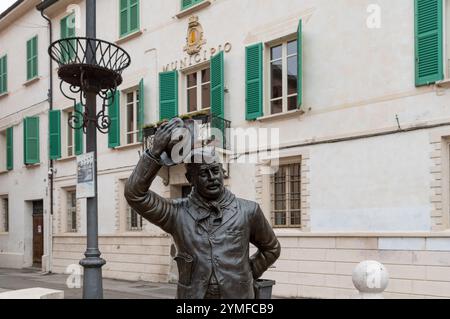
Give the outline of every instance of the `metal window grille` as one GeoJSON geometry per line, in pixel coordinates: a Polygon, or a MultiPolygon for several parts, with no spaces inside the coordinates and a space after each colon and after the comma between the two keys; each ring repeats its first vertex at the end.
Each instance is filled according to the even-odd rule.
{"type": "Polygon", "coordinates": [[[7,198],[5,198],[2,200],[3,208],[3,229],[2,229],[5,233],[9,232],[9,202],[7,198]]]}
{"type": "Polygon", "coordinates": [[[272,220],[274,227],[289,227],[296,228],[301,227],[301,166],[300,162],[295,164],[284,165],[279,168],[278,172],[273,175],[271,179],[271,190],[272,212],[272,220]]]}
{"type": "Polygon", "coordinates": [[[142,231],[143,229],[143,218],[134,210],[130,207],[128,205],[127,219],[127,223],[128,227],[127,228],[128,231],[142,231]]]}
{"type": "Polygon", "coordinates": [[[75,233],[78,231],[77,222],[77,205],[76,192],[68,192],[67,195],[67,232],[75,233]]]}

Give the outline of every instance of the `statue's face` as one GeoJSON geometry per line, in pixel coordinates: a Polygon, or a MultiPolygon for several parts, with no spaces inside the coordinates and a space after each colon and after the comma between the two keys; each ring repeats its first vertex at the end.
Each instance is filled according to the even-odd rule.
{"type": "Polygon", "coordinates": [[[223,193],[224,189],[224,175],[222,165],[217,163],[212,164],[205,164],[195,165],[189,168],[190,181],[200,195],[206,199],[215,200],[223,193]]]}

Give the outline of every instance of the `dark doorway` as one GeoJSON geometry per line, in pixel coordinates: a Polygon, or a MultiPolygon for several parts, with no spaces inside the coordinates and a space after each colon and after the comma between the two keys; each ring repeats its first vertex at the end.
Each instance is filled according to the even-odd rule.
{"type": "Polygon", "coordinates": [[[31,204],[33,204],[33,266],[37,266],[37,267],[41,266],[42,262],[42,258],[44,251],[44,234],[43,205],[43,201],[35,201],[31,204]]]}

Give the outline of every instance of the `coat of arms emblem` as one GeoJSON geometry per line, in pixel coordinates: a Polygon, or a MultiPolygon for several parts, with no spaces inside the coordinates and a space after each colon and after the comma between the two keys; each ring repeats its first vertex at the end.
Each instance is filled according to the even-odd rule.
{"type": "Polygon", "coordinates": [[[202,47],[206,42],[206,41],[203,37],[203,29],[201,25],[198,21],[199,20],[197,16],[193,16],[189,18],[189,23],[188,32],[186,40],[187,43],[184,49],[189,55],[193,55],[199,53],[202,47]]]}

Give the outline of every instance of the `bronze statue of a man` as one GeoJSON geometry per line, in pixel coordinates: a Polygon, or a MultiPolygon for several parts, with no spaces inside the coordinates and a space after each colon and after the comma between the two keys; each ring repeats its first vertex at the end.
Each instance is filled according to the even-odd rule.
{"type": "Polygon", "coordinates": [[[255,299],[254,282],[278,259],[281,250],[280,245],[271,227],[257,203],[238,198],[224,187],[224,174],[222,166],[215,158],[213,152],[205,152],[204,156],[212,156],[213,161],[209,160],[201,163],[187,164],[186,177],[194,189],[187,199],[172,200],[164,199],[149,189],[162,165],[161,157],[171,141],[172,132],[178,126],[175,119],[158,130],[152,150],[146,150],[126,185],[125,197],[132,208],[146,219],[173,236],[178,253],[175,259],[178,265],[179,277],[177,299],[255,299]],[[251,258],[249,252],[249,242],[259,249],[251,258]]]}

